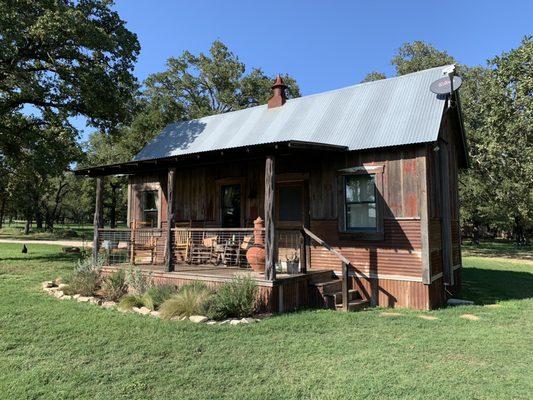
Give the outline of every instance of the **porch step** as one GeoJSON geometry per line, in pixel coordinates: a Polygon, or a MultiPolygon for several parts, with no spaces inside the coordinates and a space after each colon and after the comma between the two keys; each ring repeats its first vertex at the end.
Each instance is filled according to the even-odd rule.
{"type": "MultiPolygon", "coordinates": [[[[358,290],[350,289],[348,292],[348,301],[360,300],[362,298],[358,290]]],[[[335,302],[335,305],[341,304],[342,306],[342,293],[343,292],[339,291],[333,294],[335,302]]]]}
{"type": "MultiPolygon", "coordinates": [[[[348,306],[348,311],[356,311],[364,308],[369,306],[370,302],[367,300],[362,299],[359,299],[355,300],[349,301],[348,306]]],[[[335,307],[338,311],[342,311],[342,301],[340,304],[336,304],[335,307]]]]}

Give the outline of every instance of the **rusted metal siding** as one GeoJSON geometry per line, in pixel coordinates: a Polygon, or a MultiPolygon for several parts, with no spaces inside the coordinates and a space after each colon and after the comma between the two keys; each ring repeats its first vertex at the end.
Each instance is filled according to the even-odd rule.
{"type": "Polygon", "coordinates": [[[420,282],[416,282],[384,279],[371,279],[353,278],[352,287],[357,289],[362,293],[364,297],[371,300],[371,305],[383,307],[393,307],[408,308],[422,310],[430,309],[429,289],[428,286],[420,282]]]}

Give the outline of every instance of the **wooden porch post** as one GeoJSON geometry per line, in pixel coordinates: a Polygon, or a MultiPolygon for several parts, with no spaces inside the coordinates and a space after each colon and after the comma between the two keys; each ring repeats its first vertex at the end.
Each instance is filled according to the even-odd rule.
{"type": "Polygon", "coordinates": [[[166,268],[169,272],[174,270],[172,263],[172,231],[174,220],[174,192],[176,168],[168,168],[167,195],[167,226],[166,247],[165,262],[166,268]]]}
{"type": "Polygon", "coordinates": [[[265,212],[265,251],[266,255],[265,268],[265,275],[267,280],[274,281],[276,277],[275,263],[276,259],[275,226],[275,160],[274,156],[267,156],[265,166],[265,200],[264,204],[265,212]]]}
{"type": "Polygon", "coordinates": [[[98,258],[98,252],[99,248],[98,237],[98,229],[103,227],[103,201],[104,181],[104,177],[97,177],[96,180],[95,212],[94,211],[93,227],[94,230],[93,235],[93,262],[97,264],[98,258]]]}

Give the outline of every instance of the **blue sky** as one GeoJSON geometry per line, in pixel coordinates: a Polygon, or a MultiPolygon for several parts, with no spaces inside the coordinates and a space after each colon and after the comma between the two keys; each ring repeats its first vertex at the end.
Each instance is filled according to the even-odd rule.
{"type": "MultiPolygon", "coordinates": [[[[358,83],[369,72],[376,70],[393,76],[390,60],[397,48],[407,41],[423,40],[442,50],[446,50],[460,62],[469,65],[485,64],[487,59],[517,46],[524,35],[533,33],[533,1],[468,1],[456,2],[434,1],[288,1],[240,1],[116,0],[115,8],[127,23],[127,27],[138,35],[142,50],[134,73],[141,81],[152,73],[164,70],[167,57],[180,55],[185,49],[195,53],[208,51],[213,40],[220,39],[249,67],[261,67],[267,74],[288,73],[297,79],[303,95],[315,93],[358,83]]],[[[75,123],[80,129],[84,125],[81,119],[75,123]]],[[[89,127],[81,137],[86,137],[89,127]]]]}

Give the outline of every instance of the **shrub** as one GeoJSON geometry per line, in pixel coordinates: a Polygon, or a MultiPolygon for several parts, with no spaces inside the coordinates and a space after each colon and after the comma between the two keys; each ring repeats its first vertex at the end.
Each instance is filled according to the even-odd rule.
{"type": "Polygon", "coordinates": [[[125,282],[125,274],[123,270],[119,270],[104,278],[102,285],[102,293],[103,297],[107,300],[114,301],[118,301],[121,297],[125,295],[127,291],[127,286],[125,282]]]}
{"type": "Polygon", "coordinates": [[[131,267],[127,270],[126,277],[126,282],[130,290],[135,294],[141,295],[145,293],[152,284],[152,278],[151,273],[147,275],[143,274],[140,268],[131,267]]]}
{"type": "Polygon", "coordinates": [[[95,264],[90,257],[88,257],[78,260],[73,273],[65,278],[65,282],[69,285],[63,289],[63,292],[68,295],[79,294],[83,296],[92,296],[98,288],[100,284],[100,272],[103,260],[95,264]]]}
{"type": "Polygon", "coordinates": [[[90,296],[94,295],[100,284],[100,274],[95,271],[85,271],[72,274],[69,278],[67,287],[63,288],[63,292],[68,295],[79,294],[83,296],[90,296]]]}
{"type": "Polygon", "coordinates": [[[258,287],[252,278],[248,277],[235,277],[229,282],[222,284],[211,300],[209,307],[209,316],[214,319],[221,319],[235,317],[240,318],[252,316],[255,309],[256,300],[258,291],[258,287]]]}
{"type": "Polygon", "coordinates": [[[200,314],[205,314],[207,310],[207,306],[209,299],[212,295],[212,292],[208,289],[206,285],[200,282],[195,282],[190,284],[183,286],[176,295],[173,296],[164,302],[159,309],[161,317],[169,319],[173,317],[182,316],[188,316],[200,314]]]}
{"type": "Polygon", "coordinates": [[[159,309],[160,305],[173,296],[176,292],[175,288],[171,285],[156,285],[149,288],[143,296],[143,301],[145,306],[153,310],[159,309]]]}
{"type": "Polygon", "coordinates": [[[118,304],[118,308],[122,310],[130,310],[134,307],[140,307],[144,306],[144,302],[143,301],[142,296],[138,295],[130,294],[123,297],[122,298],[118,304]]]}

